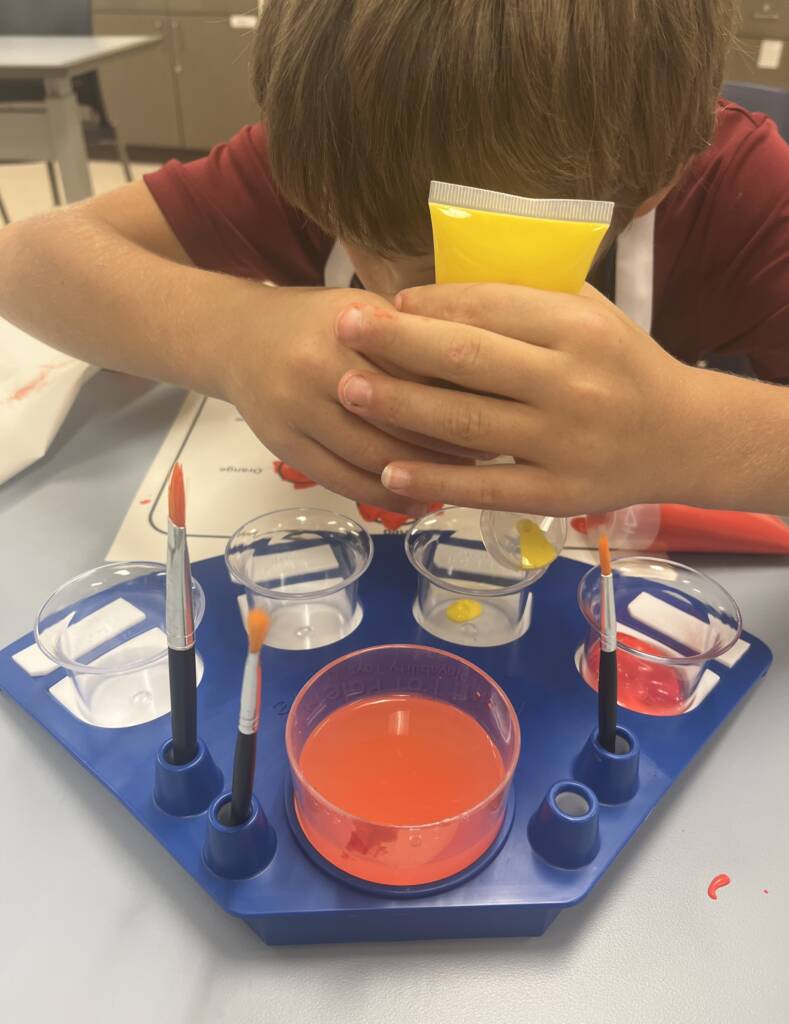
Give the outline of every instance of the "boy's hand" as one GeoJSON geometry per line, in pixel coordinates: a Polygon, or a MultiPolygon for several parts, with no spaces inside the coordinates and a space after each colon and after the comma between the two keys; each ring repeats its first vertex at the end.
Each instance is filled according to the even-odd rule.
{"type": "Polygon", "coordinates": [[[459,391],[393,378],[368,369],[348,371],[340,383],[339,395],[347,410],[391,429],[407,428],[444,442],[515,456],[517,465],[465,466],[435,465],[422,460],[398,459],[388,465],[382,477],[389,490],[418,501],[437,500],[465,506],[565,515],[611,509],[639,502],[678,500],[699,487],[705,470],[703,457],[695,465],[691,456],[700,371],[679,363],[590,286],[576,297],[519,287],[482,284],[408,289],[397,298],[399,312],[383,318],[364,308],[348,308],[338,320],[338,338],[350,349],[374,362],[384,359],[421,378],[452,383],[459,391]]]}
{"type": "MultiPolygon", "coordinates": [[[[351,290],[265,288],[265,306],[246,300],[235,321],[232,341],[222,352],[224,384],[223,396],[233,403],[258,437],[278,456],[327,488],[353,499],[413,515],[422,514],[427,503],[395,495],[381,484],[381,473],[389,462],[433,459],[459,465],[462,460],[451,453],[459,451],[467,462],[470,452],[391,428],[386,432],[349,414],[337,400],[337,384],[346,371],[380,372],[380,366],[338,343],[334,332],[337,316],[360,292],[351,290]],[[260,344],[260,316],[266,316],[265,333],[274,343],[260,344]]],[[[387,300],[376,295],[364,295],[371,316],[393,308],[387,300]]]]}

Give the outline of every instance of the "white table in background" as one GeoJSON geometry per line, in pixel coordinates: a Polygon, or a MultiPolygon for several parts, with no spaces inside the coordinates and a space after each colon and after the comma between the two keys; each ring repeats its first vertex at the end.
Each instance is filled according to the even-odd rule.
{"type": "MultiPolygon", "coordinates": [[[[776,660],[771,671],[673,788],[587,899],[561,914],[542,938],[268,949],[242,923],[225,915],[101,786],[11,700],[0,697],[0,1017],[9,1024],[296,1024],[786,1024],[789,1017],[786,929],[789,918],[789,817],[786,794],[789,773],[789,620],[787,563],[759,558],[689,558],[737,595],[748,627],[771,644],[776,660]],[[708,882],[719,872],[728,872],[733,880],[714,903],[705,895],[708,882]]],[[[47,458],[0,489],[0,646],[29,630],[35,610],[59,583],[100,562],[178,407],[180,394],[118,375],[100,374],[86,385],[47,458]]]]}
{"type": "Polygon", "coordinates": [[[66,202],[74,202],[93,195],[83,130],[77,101],[72,84],[73,77],[96,69],[104,62],[158,43],[159,36],[22,36],[0,35],[0,79],[22,79],[43,81],[45,90],[44,108],[37,111],[23,102],[14,105],[17,109],[0,112],[0,160],[53,160],[59,163],[66,202]]]}

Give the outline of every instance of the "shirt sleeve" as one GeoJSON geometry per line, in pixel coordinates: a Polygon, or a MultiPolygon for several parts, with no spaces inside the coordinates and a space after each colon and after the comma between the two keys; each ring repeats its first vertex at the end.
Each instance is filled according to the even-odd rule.
{"type": "Polygon", "coordinates": [[[702,158],[672,199],[663,222],[664,242],[663,265],[656,261],[656,297],[659,290],[662,299],[654,327],[655,336],[672,351],[689,360],[711,355],[747,355],[755,374],[766,380],[789,383],[789,147],[781,138],[774,123],[763,115],[750,113],[733,105],[725,105],[720,116],[727,124],[709,154],[702,158]],[[671,219],[684,223],[683,231],[672,231],[671,219]]]}
{"type": "Polygon", "coordinates": [[[261,124],[244,127],[226,143],[214,147],[206,157],[185,164],[172,160],[143,179],[168,223],[193,263],[200,268],[283,285],[317,286],[323,284],[323,272],[333,241],[282,198],[272,181],[265,131],[261,124]]]}

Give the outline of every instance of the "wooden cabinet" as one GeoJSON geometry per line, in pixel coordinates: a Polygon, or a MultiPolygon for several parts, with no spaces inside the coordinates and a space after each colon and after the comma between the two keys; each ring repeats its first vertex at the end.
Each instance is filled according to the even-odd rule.
{"type": "Polygon", "coordinates": [[[173,54],[166,18],[160,14],[130,14],[94,12],[94,33],[113,35],[156,34],[164,37],[158,45],[103,65],[99,72],[103,96],[111,119],[118,124],[127,144],[169,148],[179,148],[183,145],[176,91],[173,54]]]}
{"type": "Polygon", "coordinates": [[[99,72],[108,110],[129,144],[168,148],[206,149],[227,138],[244,125],[259,117],[249,84],[249,61],[255,21],[254,0],[94,0],[94,31],[98,34],[156,34],[163,37],[159,46],[108,65],[99,72]]]}
{"type": "Polygon", "coordinates": [[[250,30],[232,28],[228,15],[222,18],[196,15],[184,16],[170,19],[175,51],[179,101],[184,145],[188,148],[207,148],[231,135],[245,124],[257,120],[258,112],[249,84],[249,59],[252,36],[250,30]]]}
{"type": "Polygon", "coordinates": [[[726,80],[755,83],[789,90],[789,0],[741,0],[741,14],[738,30],[739,36],[728,57],[725,74],[726,80]]]}

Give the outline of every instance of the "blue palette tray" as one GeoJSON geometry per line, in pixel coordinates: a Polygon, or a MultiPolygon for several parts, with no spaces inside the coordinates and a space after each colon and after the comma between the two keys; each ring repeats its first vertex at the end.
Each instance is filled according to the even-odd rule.
{"type": "MultiPolygon", "coordinates": [[[[529,822],[555,782],[573,778],[575,762],[596,724],[596,695],[578,676],[574,659],[586,629],[574,596],[585,566],[561,558],[535,586],[532,626],[522,639],[505,647],[475,649],[446,644],[421,631],[411,613],[417,578],[404,557],[402,537],[375,538],[375,557],[359,588],[365,616],[356,632],[340,643],[308,653],[267,650],[255,793],[276,835],[276,850],[268,866],[255,876],[237,881],[221,878],[206,866],[202,854],[207,825],[207,813],[181,818],[164,813],[152,798],[156,752],[169,735],[169,717],[124,729],[96,728],[76,719],[48,691],[64,672],[33,678],[12,662],[12,655],[32,642],[29,634],[0,653],[0,686],[120,800],[225,911],[242,918],[269,944],[542,934],[560,910],[583,899],[682,771],[771,664],[771,652],[761,641],[744,633],[746,650],[732,666],[712,665],[721,680],[694,711],[675,717],[650,717],[622,710],[619,721],[640,741],[639,787],[627,803],[599,805],[599,850],[589,863],[574,869],[554,866],[536,853],[530,841],[529,822]],[[440,892],[404,896],[353,886],[303,851],[288,817],[289,776],[284,748],[284,725],[293,697],[314,672],[343,653],[382,643],[420,643],[453,651],[480,666],[504,687],[519,717],[524,743],[513,786],[513,799],[498,850],[479,871],[440,892]]],[[[230,582],[222,558],[213,558],[192,567],[206,594],[208,608],[197,638],[206,673],[198,692],[199,734],[230,785],[245,639],[237,604],[238,589],[230,582]]]]}

